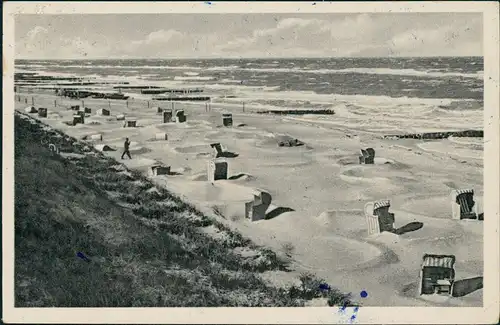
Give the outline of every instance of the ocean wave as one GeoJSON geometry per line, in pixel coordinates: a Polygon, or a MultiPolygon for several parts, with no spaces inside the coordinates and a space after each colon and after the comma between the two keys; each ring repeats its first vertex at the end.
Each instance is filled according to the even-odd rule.
{"type": "MultiPolygon", "coordinates": [[[[483,79],[483,72],[473,73],[447,72],[443,71],[437,71],[433,69],[427,70],[403,69],[379,68],[356,68],[334,69],[315,69],[293,68],[244,68],[235,65],[227,66],[202,67],[192,66],[179,66],[157,65],[79,65],[61,65],[57,68],[64,69],[68,68],[85,69],[124,69],[128,70],[132,69],[136,70],[147,69],[182,70],[226,71],[244,71],[263,72],[286,73],[332,74],[341,74],[350,73],[367,74],[394,75],[424,77],[457,77],[466,78],[483,79]]],[[[37,64],[33,65],[26,65],[18,64],[19,68],[46,67],[46,66],[37,64]]]]}
{"type": "Polygon", "coordinates": [[[216,80],[216,78],[215,77],[201,76],[176,76],[175,75],[174,80],[181,81],[207,81],[216,80]]]}

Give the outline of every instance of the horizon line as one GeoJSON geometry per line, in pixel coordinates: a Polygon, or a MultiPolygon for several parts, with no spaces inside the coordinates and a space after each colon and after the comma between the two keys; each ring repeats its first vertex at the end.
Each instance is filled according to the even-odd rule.
{"type": "Polygon", "coordinates": [[[14,60],[35,61],[60,61],[79,60],[83,61],[112,60],[197,60],[215,60],[219,59],[234,60],[243,59],[241,60],[252,59],[367,59],[371,58],[382,59],[417,58],[484,58],[484,55],[438,55],[434,56],[330,56],[320,57],[316,56],[304,57],[262,57],[258,56],[252,57],[177,57],[155,58],[134,57],[126,58],[121,57],[101,58],[14,58],[14,60]]]}

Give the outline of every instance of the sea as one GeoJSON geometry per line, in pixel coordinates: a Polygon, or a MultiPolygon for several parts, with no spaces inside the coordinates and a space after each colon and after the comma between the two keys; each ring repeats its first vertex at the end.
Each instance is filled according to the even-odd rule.
{"type": "MultiPolygon", "coordinates": [[[[323,118],[326,122],[348,124],[369,128],[401,129],[419,131],[434,131],[483,128],[483,57],[433,57],[429,58],[307,58],[281,59],[277,58],[255,59],[134,59],[108,60],[16,60],[16,72],[36,72],[40,74],[59,76],[74,76],[109,82],[127,82],[131,85],[145,85],[180,88],[187,87],[203,88],[205,94],[212,96],[212,105],[245,105],[249,108],[272,109],[333,109],[336,113],[333,117],[323,118]]],[[[135,92],[129,95],[134,98],[147,99],[152,97],[135,92]]],[[[110,87],[110,83],[96,87],[110,87]]]]}

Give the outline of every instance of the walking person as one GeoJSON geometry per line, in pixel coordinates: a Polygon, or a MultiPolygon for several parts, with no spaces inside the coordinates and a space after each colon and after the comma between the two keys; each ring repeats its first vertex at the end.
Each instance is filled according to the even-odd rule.
{"type": "Polygon", "coordinates": [[[125,159],[124,158],[125,153],[129,158],[130,159],[132,159],[129,151],[130,142],[129,138],[126,138],[125,142],[124,143],[124,152],[122,154],[121,159],[125,159]]]}

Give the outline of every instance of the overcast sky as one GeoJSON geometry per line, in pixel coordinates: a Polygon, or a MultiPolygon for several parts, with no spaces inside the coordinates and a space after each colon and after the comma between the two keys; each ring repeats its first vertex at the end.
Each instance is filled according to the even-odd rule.
{"type": "Polygon", "coordinates": [[[53,59],[137,58],[208,57],[302,57],[373,56],[377,57],[404,56],[483,56],[482,13],[446,13],[328,14],[111,14],[20,15],[16,16],[15,37],[16,58],[53,59]]]}

